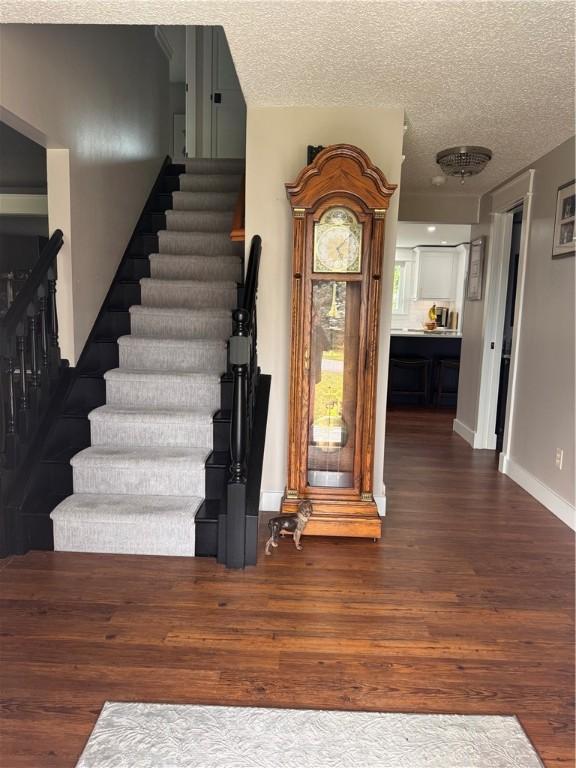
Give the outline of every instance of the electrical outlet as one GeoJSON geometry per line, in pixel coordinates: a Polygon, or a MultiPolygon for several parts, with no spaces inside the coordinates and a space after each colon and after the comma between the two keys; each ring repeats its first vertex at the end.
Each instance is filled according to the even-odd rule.
{"type": "Polygon", "coordinates": [[[556,467],[560,470],[562,470],[563,462],[563,449],[557,447],[556,452],[555,459],[555,463],[556,467]]]}

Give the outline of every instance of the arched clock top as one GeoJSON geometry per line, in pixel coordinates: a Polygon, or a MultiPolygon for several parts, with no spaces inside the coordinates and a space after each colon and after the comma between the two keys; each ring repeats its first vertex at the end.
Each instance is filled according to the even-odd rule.
{"type": "Polygon", "coordinates": [[[357,197],[367,207],[375,211],[385,211],[388,207],[390,198],[398,185],[389,183],[380,169],[372,164],[368,156],[360,148],[347,144],[338,144],[327,147],[316,156],[313,162],[302,170],[294,182],[285,184],[287,195],[296,216],[303,216],[305,211],[315,206],[326,196],[332,196],[340,194],[350,197],[357,197]]]}

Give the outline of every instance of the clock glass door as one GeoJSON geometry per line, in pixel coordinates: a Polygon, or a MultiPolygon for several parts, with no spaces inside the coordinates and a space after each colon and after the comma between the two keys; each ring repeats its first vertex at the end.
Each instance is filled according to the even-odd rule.
{"type": "Polygon", "coordinates": [[[309,381],[308,454],[307,477],[309,486],[344,488],[354,488],[354,460],[356,440],[356,422],[360,331],[361,283],[357,280],[312,280],[312,304],[309,381]]]}

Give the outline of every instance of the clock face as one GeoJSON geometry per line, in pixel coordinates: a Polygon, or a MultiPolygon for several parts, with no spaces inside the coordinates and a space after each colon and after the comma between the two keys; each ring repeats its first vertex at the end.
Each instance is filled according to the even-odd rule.
{"type": "Polygon", "coordinates": [[[362,228],[351,210],[343,208],[332,208],[325,212],[320,221],[315,224],[314,241],[314,254],[313,271],[324,273],[359,273],[361,269],[362,228]]]}

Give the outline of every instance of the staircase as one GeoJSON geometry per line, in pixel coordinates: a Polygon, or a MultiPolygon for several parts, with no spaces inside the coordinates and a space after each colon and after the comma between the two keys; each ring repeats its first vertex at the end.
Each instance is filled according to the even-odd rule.
{"type": "Polygon", "coordinates": [[[52,511],[55,550],[111,553],[191,556],[201,553],[196,542],[196,523],[213,524],[215,538],[220,499],[215,474],[222,481],[227,459],[219,460],[219,451],[226,450],[226,429],[218,431],[227,416],[222,411],[222,376],[227,370],[227,340],[232,330],[231,310],[237,305],[237,285],[243,278],[243,246],[230,240],[233,211],[243,172],[243,160],[193,160],[186,162],[186,173],[179,176],[179,189],[172,192],[172,209],[165,212],[166,229],[157,232],[157,253],[148,254],[149,276],[139,279],[141,303],[130,306],[130,333],[117,339],[118,367],[105,371],[106,403],[89,413],[91,445],[71,457],[73,493],[52,511]]]}

